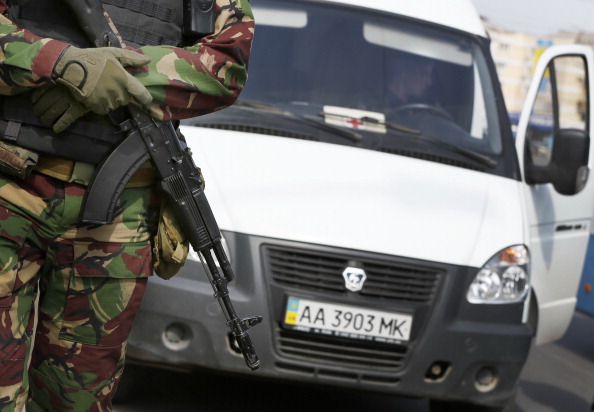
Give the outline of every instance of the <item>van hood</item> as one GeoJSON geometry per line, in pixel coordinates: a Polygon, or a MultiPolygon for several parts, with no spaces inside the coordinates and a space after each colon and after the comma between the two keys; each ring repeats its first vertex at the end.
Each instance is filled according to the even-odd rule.
{"type": "Polygon", "coordinates": [[[206,182],[206,193],[221,230],[295,241],[394,255],[444,263],[480,267],[499,250],[510,245],[524,243],[519,183],[513,180],[470,170],[412,158],[331,144],[186,126],[182,126],[182,131],[192,149],[195,162],[202,169],[206,182]]]}

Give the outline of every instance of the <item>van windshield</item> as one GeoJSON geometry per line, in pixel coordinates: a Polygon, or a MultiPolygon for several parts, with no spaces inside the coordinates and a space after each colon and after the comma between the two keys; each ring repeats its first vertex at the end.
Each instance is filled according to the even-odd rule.
{"type": "Polygon", "coordinates": [[[478,43],[471,37],[360,8],[339,7],[310,2],[251,0],[257,25],[250,66],[249,79],[238,104],[257,104],[316,119],[328,125],[348,129],[379,144],[396,147],[407,139],[444,142],[488,156],[496,156],[502,149],[497,110],[491,82],[484,57],[478,43]]]}

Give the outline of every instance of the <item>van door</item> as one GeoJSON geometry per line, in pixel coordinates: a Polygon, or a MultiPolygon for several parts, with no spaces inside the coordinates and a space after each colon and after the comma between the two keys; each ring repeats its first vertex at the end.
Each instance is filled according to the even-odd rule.
{"type": "Polygon", "coordinates": [[[588,175],[594,161],[590,139],[592,120],[592,109],[590,103],[592,84],[593,53],[590,47],[575,45],[553,46],[544,53],[535,68],[534,76],[517,129],[516,146],[523,175],[523,188],[530,243],[533,295],[538,305],[538,320],[536,343],[544,343],[561,337],[569,324],[575,307],[577,291],[586,253],[594,204],[594,177],[588,175]]]}

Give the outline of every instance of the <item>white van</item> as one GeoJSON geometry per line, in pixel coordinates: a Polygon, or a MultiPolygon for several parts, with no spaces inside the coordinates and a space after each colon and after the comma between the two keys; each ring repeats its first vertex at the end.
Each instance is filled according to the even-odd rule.
{"type": "MultiPolygon", "coordinates": [[[[430,398],[432,411],[502,410],[509,404],[531,346],[562,337],[572,316],[589,235],[594,199],[594,180],[587,177],[594,160],[590,140],[593,50],[578,45],[548,49],[535,67],[535,76],[515,137],[512,133],[484,28],[470,1],[318,0],[251,0],[257,24],[248,84],[236,106],[185,122],[183,132],[206,179],[206,193],[225,238],[237,278],[230,286],[231,296],[239,316],[263,315],[264,321],[249,331],[261,363],[257,376],[430,398]]],[[[130,340],[129,355],[132,360],[170,368],[196,366],[251,374],[233,341],[200,263],[190,260],[178,276],[168,281],[153,277],[130,340]]]]}

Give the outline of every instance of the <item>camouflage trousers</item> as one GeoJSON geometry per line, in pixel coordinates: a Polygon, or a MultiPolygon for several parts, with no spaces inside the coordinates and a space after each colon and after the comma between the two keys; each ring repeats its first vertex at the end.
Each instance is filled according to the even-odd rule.
{"type": "Polygon", "coordinates": [[[0,412],[21,411],[26,404],[26,412],[51,411],[111,411],[111,401],[123,370],[125,347],[131,326],[142,299],[148,278],[152,274],[151,241],[155,231],[157,201],[151,188],[125,189],[118,204],[114,223],[107,225],[81,225],[77,223],[85,190],[84,186],[62,182],[34,172],[29,178],[16,182],[0,175],[0,412]],[[35,316],[35,304],[38,293],[37,316],[35,316]]]}

